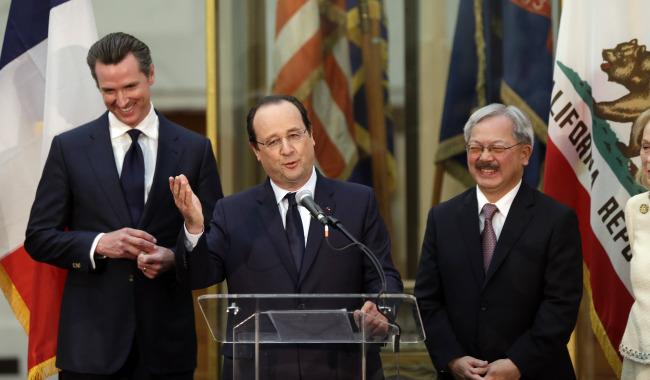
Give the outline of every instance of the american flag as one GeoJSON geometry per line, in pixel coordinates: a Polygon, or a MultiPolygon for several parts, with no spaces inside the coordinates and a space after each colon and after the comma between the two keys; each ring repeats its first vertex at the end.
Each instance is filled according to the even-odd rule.
{"type": "MultiPolygon", "coordinates": [[[[277,6],[274,50],[273,55],[273,93],[290,94],[301,100],[308,110],[313,126],[317,165],[326,176],[372,185],[372,174],[369,168],[371,144],[368,129],[364,77],[364,67],[361,56],[359,0],[279,0],[277,6]]],[[[389,152],[387,162],[381,163],[389,174],[389,188],[394,184],[393,134],[388,96],[386,31],[381,2],[370,0],[371,16],[381,20],[382,59],[379,63],[384,77],[382,82],[384,103],[383,112],[386,116],[386,140],[384,148],[389,152]]]]}

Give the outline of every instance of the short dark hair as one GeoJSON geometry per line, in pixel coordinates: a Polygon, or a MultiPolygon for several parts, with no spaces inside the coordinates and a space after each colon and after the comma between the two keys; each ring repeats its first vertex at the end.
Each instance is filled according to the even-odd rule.
{"type": "Polygon", "coordinates": [[[149,47],[134,36],[121,32],[115,32],[107,35],[96,42],[90,48],[87,55],[87,62],[94,80],[98,84],[95,68],[97,62],[107,65],[117,64],[124,60],[128,54],[132,53],[139,63],[140,70],[148,79],[151,73],[152,60],[149,47]]]}
{"type": "Polygon", "coordinates": [[[299,110],[304,124],[310,136],[311,136],[311,125],[306,108],[298,99],[290,95],[274,94],[276,95],[271,95],[261,98],[250,110],[247,116],[247,130],[249,138],[249,142],[254,144],[257,148],[257,139],[253,125],[254,118],[259,108],[269,104],[277,104],[283,101],[291,103],[299,110]]]}

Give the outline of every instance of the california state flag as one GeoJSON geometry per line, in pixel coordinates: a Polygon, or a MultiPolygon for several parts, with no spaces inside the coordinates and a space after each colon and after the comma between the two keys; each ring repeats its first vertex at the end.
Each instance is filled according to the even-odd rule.
{"type": "Polygon", "coordinates": [[[633,178],[640,168],[639,145],[631,138],[633,121],[641,112],[650,107],[650,26],[646,19],[650,12],[650,1],[575,0],[564,2],[559,32],[549,122],[544,192],[576,209],[580,220],[583,248],[585,283],[591,299],[591,319],[594,331],[613,369],[620,374],[621,360],[618,348],[633,300],[629,276],[630,249],[624,218],[624,207],[630,196],[645,191],[633,178]]]}

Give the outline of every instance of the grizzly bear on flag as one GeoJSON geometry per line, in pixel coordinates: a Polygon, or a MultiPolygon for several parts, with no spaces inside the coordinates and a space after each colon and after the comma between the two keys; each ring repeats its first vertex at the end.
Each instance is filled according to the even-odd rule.
{"type": "MultiPolygon", "coordinates": [[[[630,93],[612,101],[594,102],[594,114],[601,119],[622,123],[632,123],[638,116],[642,112],[650,107],[650,52],[646,51],[646,45],[638,45],[637,38],[628,42],[620,43],[613,49],[603,49],[602,54],[604,61],[601,65],[601,70],[608,75],[608,80],[623,85],[630,93]]],[[[628,144],[618,141],[617,146],[624,156],[629,158],[638,156],[640,151],[640,141],[634,141],[635,131],[631,130],[628,144]]]]}

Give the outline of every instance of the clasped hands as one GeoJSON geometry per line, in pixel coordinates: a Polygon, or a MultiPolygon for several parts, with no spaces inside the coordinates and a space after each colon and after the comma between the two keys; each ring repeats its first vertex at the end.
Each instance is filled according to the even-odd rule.
{"type": "Polygon", "coordinates": [[[138,268],[142,271],[145,276],[152,279],[173,268],[174,264],[174,254],[170,249],[163,247],[157,245],[155,237],[144,231],[131,228],[122,228],[122,229],[104,234],[99,240],[95,249],[96,254],[115,259],[123,259],[136,260],[138,268]]]}
{"type": "Polygon", "coordinates": [[[465,356],[452,360],[449,364],[450,371],[454,379],[479,380],[513,380],[520,379],[521,374],[517,366],[509,359],[500,359],[490,363],[487,361],[474,358],[470,356],[465,356]]]}
{"type": "MultiPolygon", "coordinates": [[[[138,267],[146,277],[153,279],[174,267],[174,254],[170,249],[158,246],[155,237],[145,231],[131,228],[122,228],[122,229],[104,234],[99,240],[95,250],[95,254],[115,259],[125,259],[136,260],[138,267]]],[[[176,177],[169,177],[170,188],[174,197],[175,203],[185,218],[186,226],[191,233],[201,233],[203,226],[203,217],[200,201],[192,191],[184,174],[176,177]]]]}

